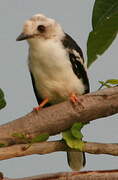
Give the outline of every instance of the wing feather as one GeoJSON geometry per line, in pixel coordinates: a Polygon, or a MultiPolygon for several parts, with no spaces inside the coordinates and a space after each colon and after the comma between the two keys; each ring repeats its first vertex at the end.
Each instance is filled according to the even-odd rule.
{"type": "Polygon", "coordinates": [[[85,93],[88,93],[90,91],[89,82],[87,74],[84,63],[84,59],[83,54],[81,49],[77,44],[69,35],[65,33],[65,36],[63,40],[62,41],[64,48],[66,48],[67,51],[69,56],[70,62],[71,62],[73,71],[80,80],[81,78],[85,86],[85,93]]]}

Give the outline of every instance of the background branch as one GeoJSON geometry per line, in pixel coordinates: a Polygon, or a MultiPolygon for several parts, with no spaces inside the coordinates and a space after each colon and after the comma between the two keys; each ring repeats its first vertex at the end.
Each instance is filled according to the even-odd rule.
{"type": "Polygon", "coordinates": [[[46,108],[43,109],[38,112],[32,112],[23,117],[8,123],[0,126],[0,143],[6,143],[10,144],[19,143],[23,142],[23,140],[13,137],[13,133],[21,133],[25,134],[29,137],[33,138],[35,136],[43,133],[47,133],[50,135],[54,135],[67,129],[71,127],[74,122],[86,122],[94,120],[98,118],[104,117],[112,115],[116,113],[118,113],[118,87],[112,87],[114,88],[110,88],[98,91],[94,93],[87,94],[79,97],[80,104],[73,105],[70,101],[68,101],[46,108]]]}
{"type": "Polygon", "coordinates": [[[93,180],[92,179],[96,180],[100,179],[98,180],[110,180],[114,179],[112,180],[118,179],[118,170],[106,170],[102,171],[91,171],[75,172],[63,172],[52,174],[48,174],[36,176],[30,177],[21,178],[13,179],[6,178],[4,177],[0,179],[1,180],[58,180],[56,179],[61,180],[87,180],[85,179],[89,180],[93,180]]]}
{"type": "MultiPolygon", "coordinates": [[[[68,147],[63,141],[53,141],[49,142],[35,143],[30,146],[28,145],[30,144],[24,144],[14,145],[6,147],[0,148],[0,160],[3,160],[16,157],[25,156],[35,154],[45,154],[54,152],[59,151],[73,151],[73,150],[68,147]]],[[[85,147],[84,145],[83,151],[88,153],[95,154],[106,154],[118,156],[118,144],[113,143],[109,144],[89,142],[85,142],[85,147]]],[[[74,149],[74,151],[77,151],[77,150],[74,149]]]]}

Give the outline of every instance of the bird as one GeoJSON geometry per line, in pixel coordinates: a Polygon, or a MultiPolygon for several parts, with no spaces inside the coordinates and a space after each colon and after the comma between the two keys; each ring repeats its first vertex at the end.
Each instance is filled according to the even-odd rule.
{"type": "MultiPolygon", "coordinates": [[[[68,98],[74,103],[79,102],[78,96],[89,92],[90,87],[89,86],[89,82],[87,72],[87,68],[86,63],[84,60],[83,54],[81,49],[73,38],[68,34],[64,31],[60,24],[53,19],[48,17],[43,14],[36,14],[29,19],[25,21],[21,34],[17,37],[17,41],[27,40],[29,46],[28,59],[28,65],[31,76],[34,92],[37,100],[40,105],[34,109],[39,110],[40,108],[48,106],[62,102],[68,100],[68,98]]],[[[85,154],[82,152],[72,151],[67,153],[67,158],[69,166],[73,170],[78,171],[85,166],[86,162],[85,154]]]]}

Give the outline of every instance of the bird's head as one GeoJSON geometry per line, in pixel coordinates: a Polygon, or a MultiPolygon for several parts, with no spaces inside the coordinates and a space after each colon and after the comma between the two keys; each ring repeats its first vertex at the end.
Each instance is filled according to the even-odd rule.
{"type": "Polygon", "coordinates": [[[37,14],[33,16],[33,17],[26,21],[23,27],[23,31],[22,32],[18,37],[16,40],[19,41],[23,40],[27,40],[29,43],[36,40],[45,39],[49,39],[59,37],[60,37],[60,40],[63,35],[64,34],[62,29],[60,25],[57,23],[56,22],[56,21],[41,14],[37,14]]]}

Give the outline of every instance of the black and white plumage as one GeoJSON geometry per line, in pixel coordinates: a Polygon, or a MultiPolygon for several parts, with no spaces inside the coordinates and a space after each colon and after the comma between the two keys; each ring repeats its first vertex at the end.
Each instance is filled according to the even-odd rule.
{"type": "MultiPolygon", "coordinates": [[[[29,69],[31,74],[34,91],[39,104],[43,99],[48,98],[49,100],[49,105],[58,103],[68,99],[71,93],[78,95],[76,96],[89,92],[89,83],[86,70],[86,66],[84,61],[83,54],[80,48],[77,44],[69,35],[65,33],[61,27],[56,21],[41,14],[37,14],[27,21],[25,23],[23,28],[23,32],[21,34],[16,40],[27,40],[29,45],[29,50],[28,61],[29,69]]],[[[85,164],[85,158],[84,153],[80,152],[68,152],[68,160],[69,164],[72,169],[77,170],[81,169],[85,164]]]]}

